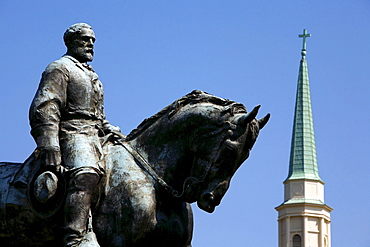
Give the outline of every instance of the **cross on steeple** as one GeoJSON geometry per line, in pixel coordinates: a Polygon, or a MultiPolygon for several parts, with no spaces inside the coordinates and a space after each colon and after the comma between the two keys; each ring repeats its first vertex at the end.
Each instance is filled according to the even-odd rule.
{"type": "Polygon", "coordinates": [[[307,37],[311,37],[311,34],[307,34],[307,30],[305,28],[303,31],[303,34],[301,34],[300,33],[299,38],[303,38],[303,44],[302,51],[306,51],[306,39],[307,37]]]}

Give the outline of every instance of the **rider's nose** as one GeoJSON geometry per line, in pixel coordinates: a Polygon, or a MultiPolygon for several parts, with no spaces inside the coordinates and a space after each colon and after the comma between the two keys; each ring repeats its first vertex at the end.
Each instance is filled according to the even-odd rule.
{"type": "Polygon", "coordinates": [[[85,45],[89,47],[93,47],[94,45],[94,41],[91,37],[90,39],[86,39],[85,41],[85,45]]]}

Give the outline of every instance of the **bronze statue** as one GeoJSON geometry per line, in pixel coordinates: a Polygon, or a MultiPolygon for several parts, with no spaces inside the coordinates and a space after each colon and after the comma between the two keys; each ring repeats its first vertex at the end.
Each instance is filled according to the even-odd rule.
{"type": "Polygon", "coordinates": [[[105,173],[105,165],[102,157],[103,153],[100,139],[114,128],[105,120],[103,101],[104,94],[102,84],[94,70],[87,63],[93,60],[95,35],[89,24],[77,23],[68,28],[64,35],[64,41],[68,51],[63,57],[47,66],[44,72],[38,89],[31,105],[29,115],[32,135],[37,143],[37,150],[43,166],[48,166],[53,170],[59,171],[62,165],[68,178],[67,185],[67,195],[64,208],[65,214],[65,246],[77,246],[82,240],[87,230],[87,224],[92,196],[101,178],[105,173]]]}
{"type": "Polygon", "coordinates": [[[61,246],[63,237],[65,246],[100,246],[115,247],[175,246],[191,247],[193,219],[190,203],[197,202],[198,207],[211,214],[221,202],[230,185],[230,181],[235,172],[247,158],[261,130],[269,119],[269,115],[257,121],[258,105],[249,113],[242,104],[196,90],[177,100],[153,116],[145,120],[126,137],[120,133],[118,127],[111,126],[105,119],[103,104],[103,93],[100,81],[94,71],[85,64],[93,59],[93,45],[95,37],[91,27],[86,24],[77,24],[70,27],[64,35],[68,50],[66,55],[48,66],[43,76],[30,110],[31,132],[37,143],[37,149],[23,164],[0,162],[0,242],[8,246],[61,246]]]}

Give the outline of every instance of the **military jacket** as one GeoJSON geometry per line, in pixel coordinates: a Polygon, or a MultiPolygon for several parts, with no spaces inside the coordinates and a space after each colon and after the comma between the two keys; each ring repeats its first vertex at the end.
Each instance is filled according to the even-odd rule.
{"type": "Polygon", "coordinates": [[[29,115],[30,124],[32,129],[31,133],[35,140],[38,147],[59,147],[59,130],[61,122],[78,119],[93,120],[104,122],[105,116],[103,103],[104,99],[104,94],[102,84],[98,78],[98,76],[89,65],[83,64],[71,56],[66,55],[58,60],[48,65],[42,75],[41,82],[31,105],[29,115]]]}

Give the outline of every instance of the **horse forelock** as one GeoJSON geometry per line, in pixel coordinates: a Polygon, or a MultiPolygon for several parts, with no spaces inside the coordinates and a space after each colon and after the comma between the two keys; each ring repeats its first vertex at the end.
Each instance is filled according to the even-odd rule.
{"type": "Polygon", "coordinates": [[[217,106],[221,106],[221,111],[220,109],[222,115],[228,114],[231,116],[238,113],[247,113],[246,109],[244,105],[240,103],[237,103],[228,99],[224,99],[199,90],[195,90],[181,98],[164,108],[156,114],[151,117],[146,119],[135,129],[127,136],[126,140],[129,141],[137,137],[147,129],[166,115],[169,119],[173,116],[181,109],[186,106],[191,105],[203,103],[209,103],[217,106]]]}

